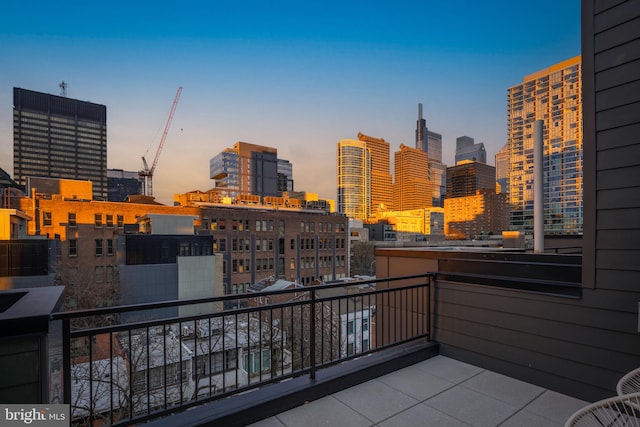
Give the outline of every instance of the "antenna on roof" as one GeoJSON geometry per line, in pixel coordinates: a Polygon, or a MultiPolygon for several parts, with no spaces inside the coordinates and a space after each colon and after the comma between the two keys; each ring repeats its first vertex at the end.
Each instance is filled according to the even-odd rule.
{"type": "Polygon", "coordinates": [[[66,97],[67,95],[67,88],[68,84],[63,80],[59,85],[60,89],[61,89],[60,94],[61,96],[66,97]]]}

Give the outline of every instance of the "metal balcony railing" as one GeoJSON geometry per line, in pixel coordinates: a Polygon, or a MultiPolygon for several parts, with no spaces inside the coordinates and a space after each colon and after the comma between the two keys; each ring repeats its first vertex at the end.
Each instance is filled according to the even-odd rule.
{"type": "Polygon", "coordinates": [[[185,410],[192,407],[293,377],[307,375],[314,379],[317,370],[417,339],[430,339],[430,291],[434,275],[418,275],[305,287],[269,292],[260,292],[214,298],[153,303],[55,313],[51,321],[61,323],[62,332],[60,361],[51,360],[50,379],[61,378],[63,402],[71,405],[72,425],[132,425],[185,410]]]}

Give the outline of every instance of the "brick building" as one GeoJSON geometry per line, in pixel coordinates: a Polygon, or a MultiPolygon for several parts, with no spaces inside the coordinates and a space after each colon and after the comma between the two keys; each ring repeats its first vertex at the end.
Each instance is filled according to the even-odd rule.
{"type": "Polygon", "coordinates": [[[200,203],[187,206],[168,206],[153,204],[95,201],[72,196],[87,193],[85,187],[90,182],[62,180],[55,188],[60,194],[49,193],[36,190],[36,196],[17,198],[15,208],[24,212],[33,219],[28,223],[28,233],[60,240],[59,273],[62,283],[68,287],[68,302],[72,307],[95,306],[91,301],[98,299],[109,305],[118,295],[118,235],[138,230],[137,220],[147,214],[193,215],[194,234],[213,236],[213,253],[223,255],[224,294],[243,293],[250,284],[267,277],[284,278],[306,284],[318,279],[329,280],[348,276],[348,220],[345,216],[329,213],[325,210],[287,208],[256,205],[200,203]]]}

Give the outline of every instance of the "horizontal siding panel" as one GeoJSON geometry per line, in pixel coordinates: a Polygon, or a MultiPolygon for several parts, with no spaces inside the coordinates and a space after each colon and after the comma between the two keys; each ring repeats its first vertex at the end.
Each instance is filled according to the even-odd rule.
{"type": "Polygon", "coordinates": [[[596,94],[596,111],[601,111],[636,102],[640,102],[640,80],[636,80],[636,81],[601,91],[596,94]]]}
{"type": "Polygon", "coordinates": [[[607,70],[595,73],[595,87],[596,93],[609,88],[637,80],[640,73],[640,60],[635,60],[607,70]]]}
{"type": "Polygon", "coordinates": [[[623,44],[629,41],[640,37],[640,18],[635,18],[621,24],[599,33],[595,34],[594,43],[594,50],[596,54],[606,50],[623,44]]]}
{"type": "Polygon", "coordinates": [[[597,16],[598,14],[606,12],[607,10],[619,5],[623,4],[629,0],[594,0],[594,16],[597,16]]]}
{"type": "Polygon", "coordinates": [[[640,39],[636,39],[625,44],[599,53],[594,58],[594,71],[599,72],[639,59],[640,59],[640,39]]]}
{"type": "Polygon", "coordinates": [[[603,190],[597,191],[597,209],[608,209],[631,208],[640,208],[640,187],[630,187],[630,188],[603,190]]]}
{"type": "Polygon", "coordinates": [[[612,229],[633,229],[640,228],[640,208],[616,209],[604,209],[604,208],[597,211],[597,230],[612,229]]]}
{"type": "MultiPolygon", "coordinates": [[[[572,342],[592,346],[596,343],[607,342],[607,347],[615,351],[628,352],[629,333],[608,330],[570,323],[563,323],[547,319],[522,316],[517,313],[510,313],[474,308],[452,304],[442,304],[437,323],[439,327],[446,328],[446,321],[441,324],[441,317],[454,318],[498,328],[507,329],[520,333],[524,336],[545,336],[551,339],[566,342],[572,342]]],[[[511,341],[514,345],[518,340],[511,341]]],[[[595,316],[599,312],[594,312],[595,316]]]]}
{"type": "Polygon", "coordinates": [[[594,20],[594,33],[599,33],[611,28],[618,24],[640,16],[640,0],[628,0],[616,7],[595,15],[594,20]]]}
{"type": "Polygon", "coordinates": [[[596,264],[597,268],[616,269],[630,271],[640,271],[640,250],[631,250],[624,248],[621,250],[609,250],[605,249],[596,251],[596,264]]]}
{"type": "Polygon", "coordinates": [[[599,269],[596,273],[597,288],[604,290],[613,289],[625,291],[636,292],[640,290],[640,271],[623,271],[617,270],[599,269]]]}
{"type": "Polygon", "coordinates": [[[640,153],[640,144],[636,144],[609,150],[598,151],[597,155],[597,171],[608,170],[613,170],[630,166],[635,166],[639,165],[640,153]]]}
{"type": "Polygon", "coordinates": [[[622,188],[640,186],[640,164],[633,167],[625,167],[617,169],[611,169],[599,172],[598,175],[597,189],[600,190],[622,188]]]}
{"type": "Polygon", "coordinates": [[[597,135],[598,141],[598,145],[597,149],[601,151],[604,150],[636,144],[640,142],[640,123],[636,123],[626,126],[607,130],[599,131],[597,135]]]}
{"type": "MultiPolygon", "coordinates": [[[[629,249],[640,250],[640,229],[633,230],[601,230],[597,231],[597,244],[599,249],[618,249],[622,247],[629,249]]],[[[637,288],[640,292],[640,283],[637,288]]],[[[639,264],[640,260],[638,260],[639,264]]]]}
{"type": "Polygon", "coordinates": [[[451,290],[439,289],[437,299],[443,303],[457,304],[465,306],[505,312],[535,318],[552,320],[556,322],[582,324],[588,327],[606,328],[606,329],[623,331],[628,329],[630,313],[609,311],[612,305],[610,298],[605,298],[601,292],[599,297],[595,297],[584,290],[583,300],[569,300],[563,299],[561,304],[559,298],[548,297],[544,300],[535,300],[521,297],[529,294],[511,292],[511,296],[507,295],[500,296],[485,291],[493,289],[479,286],[474,287],[455,284],[458,290],[451,290]],[[607,310],[607,316],[594,316],[594,309],[607,310]]]}
{"type": "MultiPolygon", "coordinates": [[[[629,365],[638,362],[638,356],[634,353],[628,353],[617,351],[608,346],[600,346],[598,341],[592,338],[588,330],[582,331],[585,341],[592,340],[585,344],[575,343],[572,339],[566,340],[552,338],[547,335],[530,334],[505,328],[504,326],[496,326],[455,318],[443,317],[437,329],[455,332],[479,339],[501,344],[508,347],[523,349],[540,354],[571,360],[575,359],[577,353],[581,362],[596,366],[604,360],[611,361],[617,365],[629,365]]],[[[563,325],[552,325],[551,327],[563,328],[563,325]]]]}
{"type": "Polygon", "coordinates": [[[636,103],[621,106],[603,111],[596,112],[596,125],[598,130],[604,130],[617,127],[624,126],[635,123],[637,123],[640,116],[640,102],[634,102],[636,103]]]}

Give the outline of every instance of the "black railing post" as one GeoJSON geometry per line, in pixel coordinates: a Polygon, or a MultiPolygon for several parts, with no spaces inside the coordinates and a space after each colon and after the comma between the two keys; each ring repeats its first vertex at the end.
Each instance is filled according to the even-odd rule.
{"type": "Polygon", "coordinates": [[[315,319],[316,313],[316,296],[315,289],[311,288],[311,302],[310,337],[310,378],[315,381],[316,375],[316,359],[315,355],[316,345],[316,323],[315,319]]]}
{"type": "Polygon", "coordinates": [[[429,274],[427,277],[427,291],[426,312],[427,328],[428,340],[432,342],[431,325],[431,288],[434,282],[434,274],[429,274]]]}
{"type": "Polygon", "coordinates": [[[62,370],[63,374],[63,402],[66,404],[72,404],[71,393],[71,378],[72,374],[71,369],[71,353],[70,330],[70,325],[71,319],[62,319],[62,340],[63,362],[62,370]]]}

